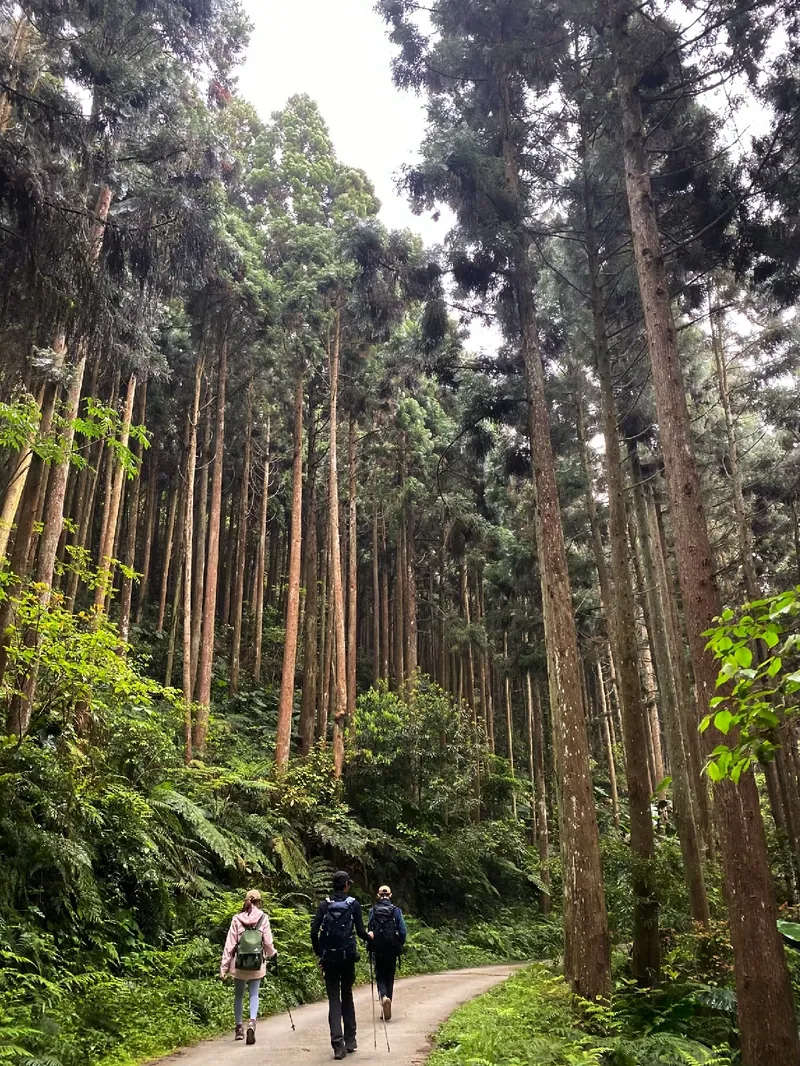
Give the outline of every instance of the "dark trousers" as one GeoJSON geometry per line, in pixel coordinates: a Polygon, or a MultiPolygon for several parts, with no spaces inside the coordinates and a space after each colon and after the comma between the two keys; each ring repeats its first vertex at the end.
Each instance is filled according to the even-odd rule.
{"type": "Polygon", "coordinates": [[[355,1041],[357,1029],[353,993],[353,987],[355,979],[355,961],[341,963],[327,963],[323,964],[329,1008],[329,1021],[331,1044],[335,1048],[355,1041]]]}
{"type": "Polygon", "coordinates": [[[392,1000],[397,964],[397,956],[392,952],[391,954],[375,954],[375,977],[380,1000],[385,996],[392,1000]]]}

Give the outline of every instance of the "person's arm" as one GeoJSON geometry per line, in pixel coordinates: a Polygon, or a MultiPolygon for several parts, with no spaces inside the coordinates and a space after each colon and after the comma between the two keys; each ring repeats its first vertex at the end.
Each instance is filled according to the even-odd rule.
{"type": "Polygon", "coordinates": [[[235,954],[239,938],[238,921],[234,918],[231,923],[223,950],[220,966],[220,975],[223,979],[229,972],[231,967],[231,963],[235,954]]]}
{"type": "Polygon", "coordinates": [[[278,954],[275,946],[270,924],[269,918],[265,915],[261,931],[262,933],[262,942],[265,954],[267,958],[271,958],[278,954]]]}
{"type": "Polygon", "coordinates": [[[396,916],[399,935],[400,937],[401,947],[404,947],[407,939],[407,927],[402,913],[399,907],[396,907],[396,916]]]}
{"type": "Polygon", "coordinates": [[[353,916],[355,929],[358,936],[361,940],[366,942],[371,939],[365,928],[363,918],[363,914],[360,902],[354,899],[353,906],[353,916]]]}
{"type": "Polygon", "coordinates": [[[319,957],[321,953],[319,941],[319,933],[327,908],[327,904],[324,900],[319,906],[311,924],[311,941],[314,954],[319,957]]]}

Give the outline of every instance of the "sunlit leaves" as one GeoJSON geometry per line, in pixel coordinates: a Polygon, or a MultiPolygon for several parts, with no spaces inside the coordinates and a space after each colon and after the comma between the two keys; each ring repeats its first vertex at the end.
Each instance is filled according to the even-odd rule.
{"type": "Polygon", "coordinates": [[[747,604],[738,612],[727,608],[718,620],[718,626],[705,634],[709,639],[707,647],[721,664],[717,680],[717,694],[710,702],[710,712],[699,725],[702,733],[712,727],[728,741],[715,747],[705,768],[712,781],[732,780],[735,784],[749,766],[772,757],[778,743],[778,729],[785,719],[798,713],[797,693],[800,689],[800,669],[798,620],[800,616],[800,586],[772,597],[747,604]]]}

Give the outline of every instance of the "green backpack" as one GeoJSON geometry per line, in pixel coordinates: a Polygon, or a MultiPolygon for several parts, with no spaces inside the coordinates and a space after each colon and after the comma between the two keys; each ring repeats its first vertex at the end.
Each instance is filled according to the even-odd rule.
{"type": "Polygon", "coordinates": [[[257,971],[262,968],[264,960],[264,954],[262,934],[262,926],[266,916],[262,916],[257,925],[253,927],[245,927],[237,945],[236,962],[236,969],[246,971],[257,971]]]}

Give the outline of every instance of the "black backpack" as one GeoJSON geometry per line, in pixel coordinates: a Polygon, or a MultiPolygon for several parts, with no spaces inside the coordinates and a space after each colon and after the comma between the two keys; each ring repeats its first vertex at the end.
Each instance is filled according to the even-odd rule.
{"type": "Polygon", "coordinates": [[[321,925],[320,934],[320,946],[325,957],[344,960],[356,959],[358,956],[356,943],[353,913],[354,897],[349,896],[343,900],[327,899],[327,909],[321,925]]]}
{"type": "Polygon", "coordinates": [[[387,901],[378,903],[373,907],[368,929],[374,933],[371,945],[376,954],[391,954],[400,955],[402,948],[401,940],[396,918],[396,909],[393,903],[387,901]]]}

